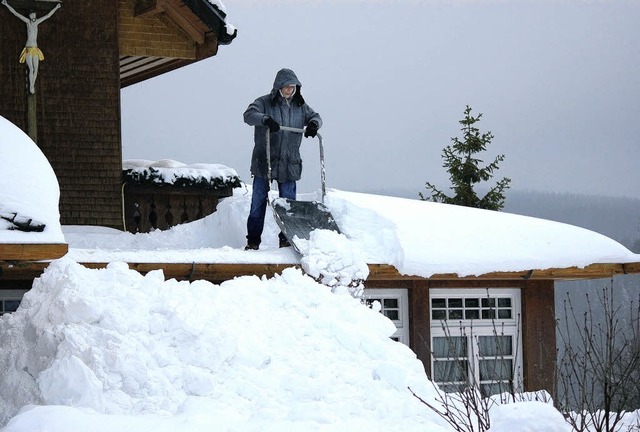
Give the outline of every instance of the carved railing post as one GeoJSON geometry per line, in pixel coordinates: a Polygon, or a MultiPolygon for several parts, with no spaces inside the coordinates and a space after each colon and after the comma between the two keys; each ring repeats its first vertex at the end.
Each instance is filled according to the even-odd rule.
{"type": "Polygon", "coordinates": [[[234,189],[230,186],[213,190],[198,188],[178,187],[163,185],[139,185],[126,183],[123,188],[124,218],[124,229],[133,233],[145,233],[157,229],[164,230],[181,223],[190,222],[208,216],[216,210],[219,199],[231,196],[234,189]]]}

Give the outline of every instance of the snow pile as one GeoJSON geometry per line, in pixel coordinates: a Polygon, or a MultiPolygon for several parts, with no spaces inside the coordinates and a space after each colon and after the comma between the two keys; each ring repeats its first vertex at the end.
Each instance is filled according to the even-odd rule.
{"type": "Polygon", "coordinates": [[[189,430],[177,425],[197,421],[217,430],[316,430],[320,424],[323,430],[447,430],[437,425],[442,423],[407,390],[408,385],[425,399],[432,399],[435,393],[414,353],[405,346],[388,338],[396,329],[391,321],[347,295],[339,295],[293,268],[274,278],[242,277],[217,286],[204,281],[180,282],[165,279],[161,270],[142,275],[129,269],[125,263],[113,263],[103,270],[90,270],[66,258],[53,262],[25,297],[17,313],[0,316],[0,425],[15,417],[3,432],[35,430],[33,422],[43,421],[49,431],[84,430],[49,420],[57,414],[95,422],[89,430],[123,430],[115,426],[126,416],[145,416],[148,421],[139,425],[140,417],[131,418],[138,431],[154,430],[162,418],[168,430],[189,430]],[[45,405],[16,415],[19,409],[28,404],[45,405]],[[82,407],[73,413],[53,405],[82,407]]]}
{"type": "Polygon", "coordinates": [[[491,424],[490,432],[571,432],[572,428],[564,421],[564,417],[558,410],[554,408],[552,402],[532,401],[527,401],[493,406],[490,410],[491,424]]]}
{"type": "Polygon", "coordinates": [[[59,188],[57,179],[48,161],[36,144],[20,129],[0,115],[0,243],[64,243],[64,237],[61,230],[58,206],[59,196],[59,188]],[[16,230],[14,225],[7,220],[16,216],[23,221],[32,220],[46,225],[43,232],[23,232],[16,230]]]}
{"type": "MultiPolygon", "coordinates": [[[[426,401],[436,405],[436,394],[415,354],[405,346],[388,338],[396,329],[388,319],[347,295],[337,294],[293,268],[274,278],[242,277],[216,286],[205,281],[183,282],[165,279],[161,271],[153,271],[144,276],[128,269],[125,263],[113,263],[103,270],[90,270],[66,258],[53,262],[26,297],[17,312],[0,316],[0,423],[2,432],[31,432],[42,429],[51,432],[134,432],[267,431],[338,431],[355,430],[450,431],[451,427],[410,393],[408,386],[426,401]]],[[[569,431],[562,416],[550,404],[532,401],[490,407],[491,432],[532,431],[569,431]]],[[[631,427],[638,418],[638,412],[625,416],[625,424],[631,427]]]]}
{"type": "Polygon", "coordinates": [[[357,296],[362,288],[362,283],[368,276],[369,270],[364,254],[355,243],[351,242],[345,235],[329,230],[315,230],[310,233],[310,240],[298,239],[294,240],[299,246],[302,254],[301,263],[303,269],[310,275],[325,285],[333,287],[353,287],[352,294],[357,296]]]}

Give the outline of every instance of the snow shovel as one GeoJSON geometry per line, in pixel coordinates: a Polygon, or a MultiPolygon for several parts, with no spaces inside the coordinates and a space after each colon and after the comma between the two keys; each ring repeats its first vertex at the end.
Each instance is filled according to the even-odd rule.
{"type": "MultiPolygon", "coordinates": [[[[295,242],[296,238],[308,240],[312,231],[316,229],[322,229],[341,232],[329,210],[324,203],[326,192],[324,158],[324,149],[321,135],[317,133],[319,144],[321,171],[321,202],[311,201],[300,201],[283,198],[277,198],[270,202],[276,222],[285,237],[292,245],[297,252],[302,253],[295,242]]],[[[268,175],[268,184],[271,185],[270,131],[266,131],[266,144],[268,175]]],[[[280,130],[299,133],[304,133],[304,129],[281,126],[280,130]]]]}

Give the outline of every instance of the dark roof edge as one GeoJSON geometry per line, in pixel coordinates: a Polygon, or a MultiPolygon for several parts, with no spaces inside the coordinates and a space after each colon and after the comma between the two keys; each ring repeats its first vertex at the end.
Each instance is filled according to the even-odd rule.
{"type": "Polygon", "coordinates": [[[237,35],[237,29],[234,30],[233,34],[229,35],[226,29],[226,14],[218,8],[218,7],[207,0],[182,0],[185,5],[199,18],[200,18],[205,25],[216,34],[217,40],[219,45],[225,45],[230,44],[237,35]]]}

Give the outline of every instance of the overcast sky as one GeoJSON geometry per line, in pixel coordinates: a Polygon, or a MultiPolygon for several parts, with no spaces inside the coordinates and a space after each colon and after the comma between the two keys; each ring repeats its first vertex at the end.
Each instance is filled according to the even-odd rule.
{"type": "MultiPolygon", "coordinates": [[[[235,169],[243,180],[250,182],[249,164],[252,147],[252,128],[243,123],[242,115],[248,104],[271,89],[275,73],[284,66],[294,70],[302,82],[304,99],[323,116],[327,186],[350,191],[377,192],[417,197],[427,180],[446,189],[450,183],[442,164],[441,152],[454,136],[461,137],[459,121],[467,104],[483,116],[479,127],[496,135],[483,157],[487,163],[498,154],[506,154],[495,179],[509,176],[514,189],[640,197],[640,1],[533,0],[529,1],[307,0],[224,0],[229,22],[238,28],[238,36],[229,46],[222,46],[214,57],[122,90],[123,158],[168,159],[189,163],[222,163],[235,169]]],[[[317,190],[320,183],[317,140],[304,139],[304,169],[299,191],[317,190]]]]}

